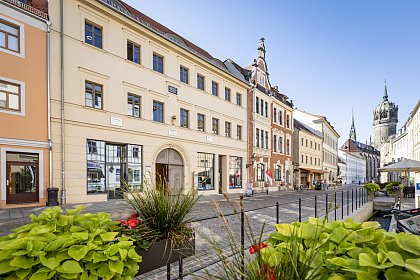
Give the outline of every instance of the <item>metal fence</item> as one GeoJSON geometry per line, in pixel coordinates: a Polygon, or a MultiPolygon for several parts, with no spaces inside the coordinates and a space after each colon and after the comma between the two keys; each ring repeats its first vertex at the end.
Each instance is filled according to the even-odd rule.
{"type": "MultiPolygon", "coordinates": [[[[245,218],[247,214],[251,214],[264,209],[271,209],[275,210],[275,221],[277,224],[281,222],[289,223],[296,221],[303,221],[310,217],[322,218],[323,216],[328,221],[335,221],[344,218],[360,208],[368,202],[368,194],[365,188],[357,188],[349,190],[336,191],[333,193],[327,193],[324,195],[314,195],[313,197],[295,200],[285,203],[276,202],[275,204],[246,210],[242,207],[236,212],[221,215],[224,217],[238,217],[240,222],[240,250],[237,252],[233,252],[227,257],[232,257],[239,253],[242,261],[241,266],[243,272],[245,268],[244,257],[244,252],[252,246],[252,244],[245,244],[245,218]],[[289,214],[287,220],[281,220],[280,215],[282,211],[286,211],[293,205],[297,206],[297,212],[295,216],[289,214]],[[286,205],[288,208],[284,208],[286,205]]],[[[178,272],[176,277],[171,278],[171,264],[167,264],[166,269],[167,280],[171,280],[182,279],[187,276],[192,275],[210,266],[217,264],[220,260],[209,261],[204,265],[191,268],[184,273],[184,261],[187,259],[181,259],[178,263],[178,272]]],[[[195,223],[204,222],[215,219],[220,219],[220,215],[211,217],[193,220],[191,223],[195,223]]]]}

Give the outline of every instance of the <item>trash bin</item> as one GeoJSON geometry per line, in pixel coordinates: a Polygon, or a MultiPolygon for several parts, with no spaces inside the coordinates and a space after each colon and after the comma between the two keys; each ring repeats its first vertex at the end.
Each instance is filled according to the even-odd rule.
{"type": "Polygon", "coordinates": [[[47,200],[47,206],[55,206],[59,205],[58,200],[58,193],[59,189],[57,188],[47,188],[48,195],[47,200]]]}

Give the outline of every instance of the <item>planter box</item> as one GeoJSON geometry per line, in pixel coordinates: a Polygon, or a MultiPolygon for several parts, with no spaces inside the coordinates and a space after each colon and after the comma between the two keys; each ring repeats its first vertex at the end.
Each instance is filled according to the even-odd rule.
{"type": "Polygon", "coordinates": [[[166,244],[168,240],[162,240],[155,243],[151,244],[147,251],[140,248],[136,248],[136,252],[142,257],[142,262],[138,263],[139,267],[139,271],[137,275],[140,275],[161,267],[166,266],[166,265],[180,260],[195,254],[195,236],[190,241],[175,247],[171,249],[171,244],[166,244]]]}

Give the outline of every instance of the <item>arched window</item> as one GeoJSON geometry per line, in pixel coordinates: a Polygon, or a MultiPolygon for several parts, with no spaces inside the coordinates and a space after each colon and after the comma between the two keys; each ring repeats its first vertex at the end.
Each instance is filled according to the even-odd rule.
{"type": "Polygon", "coordinates": [[[274,177],[275,181],[281,181],[281,165],[275,165],[274,172],[274,177]]]}

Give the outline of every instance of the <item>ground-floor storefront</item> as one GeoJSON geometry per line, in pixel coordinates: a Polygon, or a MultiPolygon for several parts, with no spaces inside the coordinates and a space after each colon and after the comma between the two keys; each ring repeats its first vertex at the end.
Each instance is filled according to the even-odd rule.
{"type": "Polygon", "coordinates": [[[300,169],[295,169],[295,175],[298,180],[297,184],[303,188],[312,188],[316,185],[321,183],[322,180],[323,182],[323,177],[324,171],[320,169],[316,169],[298,168],[300,169]]]}
{"type": "Polygon", "coordinates": [[[49,185],[49,151],[47,142],[39,142],[23,140],[9,140],[3,139],[0,144],[0,208],[11,207],[34,206],[45,206],[46,202],[46,190],[49,185]]]}
{"type": "MultiPolygon", "coordinates": [[[[141,189],[162,184],[174,192],[185,192],[192,191],[198,194],[208,194],[245,192],[245,173],[246,143],[238,143],[232,147],[226,147],[208,142],[201,142],[186,138],[154,135],[130,131],[118,131],[94,129],[80,126],[67,126],[66,131],[65,158],[65,174],[64,178],[65,198],[66,203],[105,201],[109,199],[122,197],[122,190],[125,185],[135,188],[141,189]]],[[[59,143],[54,142],[54,182],[61,182],[61,156],[59,143]]]]}

